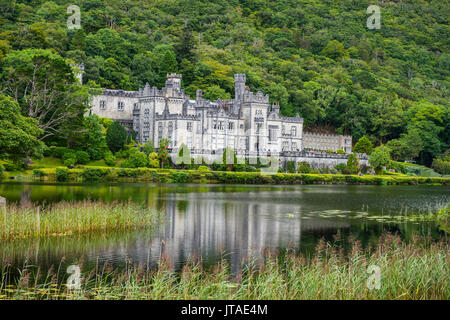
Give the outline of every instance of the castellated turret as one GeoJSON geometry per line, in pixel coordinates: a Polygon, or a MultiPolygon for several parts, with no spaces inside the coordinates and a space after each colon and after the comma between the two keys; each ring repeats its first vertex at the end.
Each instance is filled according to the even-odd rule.
{"type": "Polygon", "coordinates": [[[182,76],[179,74],[171,73],[173,74],[167,74],[166,87],[168,88],[172,88],[179,91],[181,90],[181,80],[182,76]]]}
{"type": "Polygon", "coordinates": [[[246,81],[246,74],[236,74],[234,75],[235,83],[235,100],[242,100],[244,94],[246,81]]]}

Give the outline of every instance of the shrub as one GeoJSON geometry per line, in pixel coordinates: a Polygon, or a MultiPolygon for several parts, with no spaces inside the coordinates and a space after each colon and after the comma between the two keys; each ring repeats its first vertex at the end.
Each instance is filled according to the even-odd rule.
{"type": "Polygon", "coordinates": [[[5,171],[4,167],[0,165],[0,177],[2,177],[4,171],[5,171]]]}
{"type": "Polygon", "coordinates": [[[95,181],[99,180],[104,177],[108,174],[110,170],[109,169],[97,168],[85,168],[81,174],[81,175],[85,180],[90,181],[95,181]]]}
{"type": "Polygon", "coordinates": [[[52,149],[51,149],[45,145],[44,146],[43,150],[43,154],[45,157],[49,157],[52,156],[52,149]]]}
{"type": "Polygon", "coordinates": [[[100,122],[103,127],[107,129],[114,121],[114,120],[107,118],[100,118],[100,122]]]}
{"type": "Polygon", "coordinates": [[[70,149],[63,147],[51,147],[52,151],[53,157],[61,159],[63,158],[63,155],[70,149]]]}
{"type": "Polygon", "coordinates": [[[146,167],[148,163],[148,160],[146,154],[142,152],[136,151],[138,150],[134,150],[132,151],[131,151],[129,156],[125,161],[121,163],[121,167],[126,168],[133,168],[146,167]]]}
{"type": "Polygon", "coordinates": [[[349,173],[350,174],[354,174],[358,173],[359,169],[359,160],[355,153],[351,153],[353,154],[350,154],[347,160],[347,166],[346,166],[349,173]]]}
{"type": "Polygon", "coordinates": [[[287,161],[286,166],[286,171],[289,173],[295,173],[296,171],[295,166],[295,162],[293,161],[287,161]]]}
{"type": "Polygon", "coordinates": [[[69,158],[65,160],[64,159],[63,164],[66,166],[70,168],[73,168],[76,163],[76,160],[72,158],[69,158]]]}
{"type": "Polygon", "coordinates": [[[173,172],[170,174],[170,178],[174,180],[174,182],[181,183],[187,183],[189,180],[189,174],[186,173],[181,171],[177,171],[179,172],[173,172]]]}
{"type": "Polygon", "coordinates": [[[105,179],[111,181],[117,181],[117,179],[119,176],[117,171],[115,170],[108,170],[110,171],[106,174],[105,179]]]}
{"type": "Polygon", "coordinates": [[[311,168],[309,163],[307,162],[299,162],[298,165],[298,169],[297,167],[298,173],[309,173],[311,172],[311,168]]]}
{"type": "Polygon", "coordinates": [[[63,162],[68,159],[74,159],[76,163],[77,156],[76,158],[76,151],[69,149],[67,149],[64,153],[62,157],[62,160],[63,162]]]}
{"type": "Polygon", "coordinates": [[[433,160],[432,167],[435,171],[441,174],[445,175],[449,175],[450,173],[450,161],[448,161],[444,159],[437,158],[433,160]]]}
{"type": "Polygon", "coordinates": [[[343,163],[339,163],[341,164],[336,165],[335,169],[341,172],[343,172],[345,170],[346,166],[347,165],[343,163]]]}
{"type": "Polygon", "coordinates": [[[159,142],[158,156],[160,161],[160,164],[162,168],[166,168],[170,161],[170,158],[167,150],[170,143],[171,142],[167,139],[161,139],[159,142]]]}
{"type": "Polygon", "coordinates": [[[338,154],[346,154],[346,152],[342,149],[337,149],[336,152],[338,154]]]}
{"type": "Polygon", "coordinates": [[[209,168],[209,167],[202,165],[198,167],[198,171],[204,172],[211,171],[209,168]]]}
{"type": "Polygon", "coordinates": [[[126,168],[119,170],[117,173],[119,177],[133,177],[131,178],[138,177],[140,174],[140,170],[138,169],[129,168],[126,168]]]}
{"type": "Polygon", "coordinates": [[[84,151],[77,151],[76,154],[76,163],[81,164],[86,164],[90,161],[90,157],[88,153],[84,151]]]}
{"type": "Polygon", "coordinates": [[[69,170],[64,168],[56,168],[56,174],[55,172],[56,180],[59,181],[67,181],[69,177],[69,170]]]}
{"type": "Polygon", "coordinates": [[[150,140],[148,140],[144,145],[142,148],[142,150],[146,155],[150,155],[150,154],[155,152],[156,151],[152,141],[150,140]]]}
{"type": "Polygon", "coordinates": [[[226,165],[220,164],[221,163],[217,163],[213,162],[215,163],[211,164],[211,169],[214,171],[226,171],[227,168],[226,165]]]}
{"type": "Polygon", "coordinates": [[[158,154],[155,152],[151,152],[148,156],[148,166],[151,168],[159,168],[160,165],[159,160],[158,154]]]}
{"type": "Polygon", "coordinates": [[[330,173],[330,169],[326,166],[324,167],[319,169],[319,172],[322,174],[328,174],[330,173]]]}
{"type": "Polygon", "coordinates": [[[23,168],[18,164],[17,164],[10,162],[6,162],[3,164],[5,171],[10,171],[8,172],[15,171],[19,171],[23,168]]]}
{"type": "Polygon", "coordinates": [[[111,166],[115,166],[117,159],[111,152],[109,152],[105,154],[105,156],[104,160],[106,165],[111,166]]]}
{"type": "Polygon", "coordinates": [[[368,173],[371,168],[370,166],[364,164],[362,165],[361,165],[360,169],[361,173],[366,174],[368,173]]]}
{"type": "Polygon", "coordinates": [[[119,122],[115,121],[110,125],[109,125],[106,131],[106,141],[109,148],[112,152],[116,152],[123,148],[126,142],[127,138],[127,134],[126,130],[119,122]]]}
{"type": "MultiPolygon", "coordinates": [[[[255,172],[258,170],[253,166],[252,166],[247,163],[243,164],[236,164],[234,169],[235,169],[236,172],[255,172]]],[[[284,170],[283,171],[284,173],[284,170]]]]}
{"type": "Polygon", "coordinates": [[[47,172],[46,174],[43,170],[39,169],[34,169],[33,171],[33,175],[36,177],[40,177],[38,178],[42,177],[47,176],[47,172]]]}
{"type": "Polygon", "coordinates": [[[121,150],[115,153],[114,154],[115,157],[118,158],[126,158],[128,157],[128,153],[124,150],[121,150]]]}
{"type": "Polygon", "coordinates": [[[370,156],[368,161],[370,165],[374,168],[375,172],[378,174],[382,173],[382,168],[388,166],[391,161],[390,152],[390,148],[387,147],[383,145],[381,145],[373,150],[370,156]]]}
{"type": "MultiPolygon", "coordinates": [[[[234,169],[234,165],[237,164],[237,159],[235,151],[232,148],[228,147],[227,147],[223,153],[222,156],[222,162],[224,166],[223,170],[233,171],[234,169]]],[[[260,162],[258,157],[257,163],[260,165],[260,162]]]]}
{"type": "Polygon", "coordinates": [[[346,165],[344,169],[343,167],[342,173],[347,175],[350,174],[356,173],[354,171],[347,166],[346,165]]]}
{"type": "Polygon", "coordinates": [[[107,148],[100,146],[92,146],[88,148],[87,151],[89,155],[92,160],[99,160],[103,158],[104,158],[105,153],[107,150],[107,148]]]}
{"type": "Polygon", "coordinates": [[[363,136],[363,137],[359,139],[357,143],[356,143],[353,151],[356,153],[364,153],[368,155],[371,154],[371,153],[373,149],[373,145],[371,141],[365,136],[363,136]]]}

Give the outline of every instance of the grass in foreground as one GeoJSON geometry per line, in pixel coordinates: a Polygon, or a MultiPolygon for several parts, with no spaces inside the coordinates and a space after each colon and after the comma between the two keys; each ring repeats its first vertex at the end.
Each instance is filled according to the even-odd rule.
{"type": "Polygon", "coordinates": [[[102,232],[116,230],[128,230],[142,228],[151,226],[156,222],[160,215],[156,210],[149,208],[145,208],[141,206],[130,202],[122,203],[114,202],[110,203],[98,202],[88,200],[79,202],[60,202],[51,206],[45,207],[34,206],[26,207],[22,207],[12,203],[5,208],[0,208],[0,239],[4,240],[13,239],[39,237],[66,236],[96,232],[102,232]]]}
{"type": "Polygon", "coordinates": [[[201,263],[191,263],[186,265],[180,273],[173,273],[168,262],[161,261],[157,269],[148,270],[142,265],[128,265],[122,270],[115,270],[107,266],[88,271],[82,270],[81,289],[72,291],[67,289],[64,279],[58,279],[58,275],[51,271],[42,276],[43,281],[33,280],[39,271],[24,267],[20,272],[20,277],[13,282],[8,274],[13,269],[4,264],[0,286],[0,299],[446,299],[450,299],[449,269],[449,243],[447,238],[435,243],[426,238],[415,238],[407,244],[396,235],[386,234],[380,238],[378,244],[370,248],[362,249],[358,241],[351,240],[353,246],[348,254],[344,254],[343,243],[338,239],[333,243],[320,242],[311,258],[290,253],[284,256],[270,254],[266,255],[264,263],[245,267],[238,275],[231,275],[229,266],[224,261],[208,269],[203,268],[201,263]],[[372,275],[367,272],[370,265],[378,266],[380,270],[380,289],[369,289],[367,283],[372,275]]]}

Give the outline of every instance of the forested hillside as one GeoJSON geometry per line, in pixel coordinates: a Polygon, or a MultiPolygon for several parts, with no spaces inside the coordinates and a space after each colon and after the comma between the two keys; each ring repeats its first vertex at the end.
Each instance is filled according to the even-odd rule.
{"type": "MultiPolygon", "coordinates": [[[[188,94],[195,96],[196,89],[202,89],[206,98],[232,98],[234,90],[233,73],[246,73],[249,87],[270,94],[271,100],[280,102],[282,112],[286,115],[300,114],[311,130],[329,130],[353,135],[355,141],[365,135],[377,145],[387,143],[396,159],[417,161],[428,165],[448,149],[450,142],[449,86],[450,82],[449,26],[450,8],[447,1],[401,0],[392,1],[338,0],[119,0],[17,1],[3,0],[0,6],[0,60],[2,71],[2,92],[25,104],[6,83],[11,84],[32,49],[48,49],[47,57],[56,63],[60,56],[68,62],[85,63],[85,85],[134,90],[148,82],[159,87],[163,85],[166,73],[178,72],[183,74],[183,86],[188,94]],[[73,3],[81,8],[81,29],[69,30],[65,24],[69,15],[65,9],[73,3]],[[366,25],[368,6],[376,4],[381,8],[381,29],[369,30],[366,25]]],[[[55,129],[48,139],[54,139],[55,133],[64,131],[55,129]]],[[[72,131],[67,123],[64,132],[72,131]]]]}

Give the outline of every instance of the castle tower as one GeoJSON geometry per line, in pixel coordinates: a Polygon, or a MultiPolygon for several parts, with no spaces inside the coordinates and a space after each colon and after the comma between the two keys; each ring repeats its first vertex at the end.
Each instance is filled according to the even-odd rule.
{"type": "Polygon", "coordinates": [[[236,74],[234,75],[235,83],[235,100],[242,101],[244,92],[245,90],[246,78],[246,74],[236,74]]]}
{"type": "Polygon", "coordinates": [[[166,87],[168,88],[172,88],[179,91],[181,90],[181,80],[182,76],[179,74],[171,73],[173,74],[167,74],[166,87]]]}

